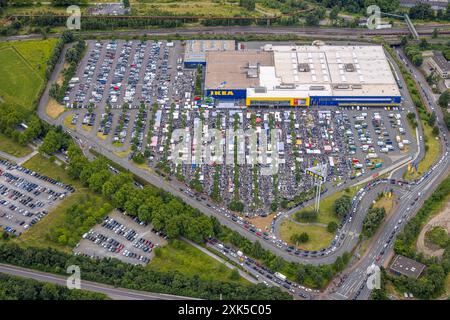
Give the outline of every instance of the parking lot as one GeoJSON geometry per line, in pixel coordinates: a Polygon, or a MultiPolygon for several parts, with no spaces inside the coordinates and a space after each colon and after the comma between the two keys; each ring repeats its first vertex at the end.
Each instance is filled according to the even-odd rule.
{"type": "Polygon", "coordinates": [[[167,236],[155,230],[150,226],[136,218],[132,218],[118,211],[114,211],[111,215],[105,217],[102,223],[94,227],[86,233],[85,233],[80,241],[74,249],[74,254],[78,255],[80,254],[88,256],[92,258],[116,258],[127,263],[145,265],[154,257],[154,249],[167,243],[167,236]]]}
{"type": "MultiPolygon", "coordinates": [[[[71,110],[71,124],[101,145],[130,160],[139,155],[149,167],[183,180],[190,188],[189,195],[196,197],[216,195],[225,208],[236,199],[244,205],[244,213],[249,216],[264,215],[278,207],[281,202],[298,202],[298,196],[314,188],[314,178],[304,174],[306,169],[321,164],[328,164],[326,188],[339,186],[355,178],[374,175],[397,159],[416,151],[416,139],[409,131],[406,118],[400,107],[392,108],[379,107],[371,108],[357,107],[313,107],[244,109],[238,102],[227,107],[216,107],[211,101],[201,100],[194,95],[197,69],[183,67],[184,45],[179,41],[119,41],[88,41],[88,51],[81,63],[66,95],[66,106],[71,110]],[[176,156],[185,162],[177,165],[172,157],[172,152],[184,140],[171,137],[175,129],[183,129],[192,136],[200,130],[204,135],[210,129],[218,129],[222,134],[223,159],[215,158],[207,163],[189,156],[188,148],[182,147],[176,156]],[[236,128],[244,130],[252,129],[258,132],[258,150],[262,149],[261,133],[274,134],[277,140],[275,151],[279,160],[276,174],[266,175],[261,172],[274,166],[275,160],[271,152],[267,152],[268,158],[265,163],[261,161],[255,166],[248,161],[251,147],[247,138],[238,141],[235,147],[233,138],[228,139],[226,133],[236,128]],[[240,154],[245,161],[237,165],[225,157],[227,152],[240,154]]],[[[200,142],[192,138],[190,148],[196,149],[200,142]]],[[[201,144],[213,144],[216,140],[209,138],[201,144]]]]}
{"type": "Polygon", "coordinates": [[[25,168],[11,163],[4,160],[0,160],[0,226],[5,231],[17,235],[19,235],[42,219],[47,213],[69,194],[75,191],[72,187],[66,185],[51,178],[44,176],[25,168]]]}

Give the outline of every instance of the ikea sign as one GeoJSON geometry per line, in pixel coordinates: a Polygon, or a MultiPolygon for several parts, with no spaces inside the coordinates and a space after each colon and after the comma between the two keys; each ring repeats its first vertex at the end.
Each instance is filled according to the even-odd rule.
{"type": "Polygon", "coordinates": [[[207,96],[219,99],[245,99],[246,97],[246,90],[238,89],[237,90],[233,89],[211,89],[207,90],[207,96]]]}

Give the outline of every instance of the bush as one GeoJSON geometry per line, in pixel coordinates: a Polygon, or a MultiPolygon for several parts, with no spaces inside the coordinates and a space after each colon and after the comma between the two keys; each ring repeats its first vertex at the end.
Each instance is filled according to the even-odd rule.
{"type": "Polygon", "coordinates": [[[425,240],[430,243],[442,249],[446,247],[449,242],[449,236],[445,228],[439,227],[435,227],[426,232],[425,236],[425,240]]]}
{"type": "Polygon", "coordinates": [[[305,232],[304,232],[300,234],[295,234],[291,236],[291,240],[292,242],[297,244],[298,243],[305,243],[309,241],[309,235],[305,232]]]}
{"type": "Polygon", "coordinates": [[[305,221],[309,222],[316,221],[318,216],[317,212],[313,210],[307,210],[299,212],[296,215],[297,220],[305,221]]]}

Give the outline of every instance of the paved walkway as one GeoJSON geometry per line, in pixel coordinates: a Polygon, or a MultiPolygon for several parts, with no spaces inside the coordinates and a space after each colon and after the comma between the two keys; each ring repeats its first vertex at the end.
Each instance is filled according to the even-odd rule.
{"type": "Polygon", "coordinates": [[[252,283],[256,284],[259,283],[256,279],[246,273],[230,263],[229,263],[220,257],[203,247],[185,238],[182,238],[183,240],[201,251],[216,260],[222,263],[230,269],[237,269],[240,275],[240,276],[244,278],[252,283]]]}
{"type": "Polygon", "coordinates": [[[23,157],[16,157],[7,153],[0,151],[0,157],[4,158],[15,163],[19,165],[21,165],[26,162],[33,157],[39,152],[35,149],[34,151],[23,157]]]}

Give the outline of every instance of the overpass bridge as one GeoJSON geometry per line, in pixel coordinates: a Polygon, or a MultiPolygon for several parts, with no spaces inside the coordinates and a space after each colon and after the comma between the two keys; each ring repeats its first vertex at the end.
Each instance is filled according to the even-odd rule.
{"type": "Polygon", "coordinates": [[[408,15],[409,14],[400,15],[382,12],[380,13],[387,16],[388,16],[404,19],[406,23],[408,28],[412,35],[414,39],[418,40],[419,39],[419,35],[412,22],[408,15]]]}

